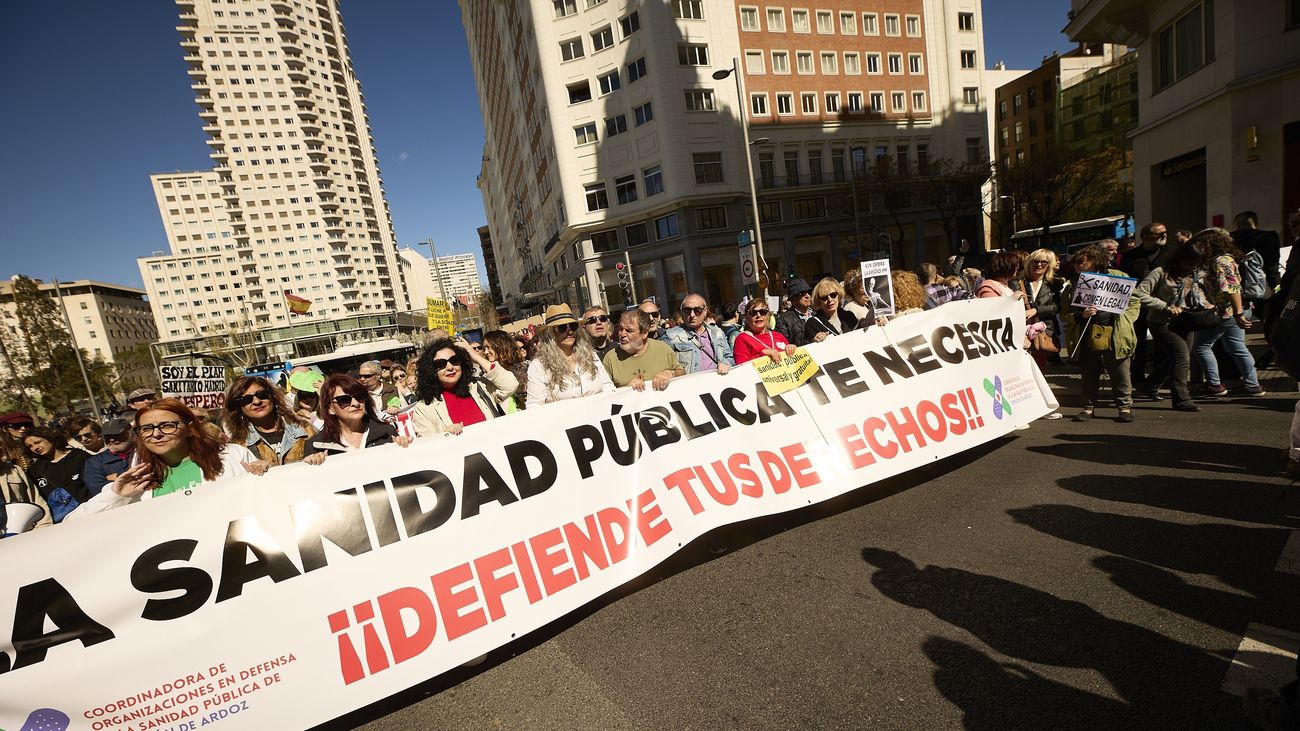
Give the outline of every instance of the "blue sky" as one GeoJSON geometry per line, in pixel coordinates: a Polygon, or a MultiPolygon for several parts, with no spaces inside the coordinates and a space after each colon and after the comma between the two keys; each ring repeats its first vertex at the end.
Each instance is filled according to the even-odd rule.
{"type": "MultiPolygon", "coordinates": [[[[0,3],[0,80],[5,93],[0,122],[0,277],[20,273],[47,280],[88,278],[142,287],[135,259],[168,248],[148,179],[149,173],[210,168],[211,162],[178,44],[176,6],[165,0],[72,3],[14,0],[0,3]]],[[[342,10],[357,75],[362,82],[399,245],[415,245],[432,236],[440,254],[479,252],[476,228],[486,223],[476,183],[484,135],[458,5],[452,0],[343,0],[342,10]]],[[[1060,32],[1070,0],[984,0],[984,19],[987,62],[1005,61],[1009,68],[1033,68],[1045,54],[1070,46],[1060,32]]]]}

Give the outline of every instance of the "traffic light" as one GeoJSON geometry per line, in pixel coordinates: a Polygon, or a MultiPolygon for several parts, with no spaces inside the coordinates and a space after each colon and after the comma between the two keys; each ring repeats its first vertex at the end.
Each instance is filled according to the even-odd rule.
{"type": "Polygon", "coordinates": [[[623,262],[619,262],[615,264],[620,288],[625,292],[625,298],[630,296],[631,292],[631,272],[627,265],[623,262]]]}

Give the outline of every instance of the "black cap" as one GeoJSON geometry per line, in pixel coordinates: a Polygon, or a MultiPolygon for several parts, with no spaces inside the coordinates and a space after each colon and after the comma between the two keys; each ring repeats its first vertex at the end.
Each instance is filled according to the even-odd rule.
{"type": "Polygon", "coordinates": [[[805,280],[797,278],[790,281],[786,287],[786,292],[788,297],[793,298],[800,296],[804,293],[812,291],[812,289],[805,280]]]}
{"type": "Polygon", "coordinates": [[[112,419],[105,424],[102,428],[102,435],[105,437],[114,437],[126,434],[130,431],[131,427],[130,423],[123,419],[112,419]]]}

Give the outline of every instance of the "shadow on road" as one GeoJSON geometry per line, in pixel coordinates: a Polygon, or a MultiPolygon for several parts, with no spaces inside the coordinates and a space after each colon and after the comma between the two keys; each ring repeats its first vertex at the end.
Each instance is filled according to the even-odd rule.
{"type": "Polygon", "coordinates": [[[943,566],[920,567],[894,551],[865,547],[862,558],[875,569],[870,581],[884,596],[905,605],[928,611],[939,619],[970,633],[996,652],[1018,660],[1052,666],[1095,670],[1108,681],[1127,705],[1073,689],[1054,688],[1037,675],[1018,673],[949,642],[929,640],[923,649],[939,664],[934,677],[942,692],[967,713],[967,727],[980,728],[1084,726],[1096,728],[1145,727],[1229,728],[1243,724],[1236,700],[1216,692],[1235,647],[1212,653],[1181,643],[1146,628],[1106,617],[1089,606],[1000,578],[943,566]],[[1005,707],[1045,701],[1031,696],[1036,689],[1065,702],[1065,708],[1044,708],[1028,723],[1005,723],[1006,715],[1037,709],[1005,707]],[[972,673],[978,682],[1001,686],[978,688],[965,673],[972,673]],[[1180,714],[1195,722],[1179,721],[1180,714]]]}
{"type": "Polygon", "coordinates": [[[1149,518],[1094,511],[1067,505],[1036,505],[1006,511],[1016,522],[1060,539],[1185,573],[1213,576],[1230,585],[1257,595],[1274,579],[1273,566],[1290,533],[1288,529],[1246,527],[1220,523],[1182,524],[1149,518]]]}
{"type": "Polygon", "coordinates": [[[1244,473],[1265,476],[1280,475],[1284,455],[1280,448],[1219,442],[1214,440],[1194,441],[1127,434],[1074,434],[1064,433],[1059,435],[1060,443],[1028,447],[1028,451],[1094,463],[1142,466],[1146,468],[1186,469],[1237,474],[1244,473]]]}
{"type": "Polygon", "coordinates": [[[1109,475],[1081,475],[1056,479],[1058,486],[1076,494],[1122,503],[1143,505],[1231,520],[1286,525],[1296,522],[1288,519],[1283,510],[1288,487],[1277,483],[1250,482],[1150,474],[1125,477],[1109,475]]]}

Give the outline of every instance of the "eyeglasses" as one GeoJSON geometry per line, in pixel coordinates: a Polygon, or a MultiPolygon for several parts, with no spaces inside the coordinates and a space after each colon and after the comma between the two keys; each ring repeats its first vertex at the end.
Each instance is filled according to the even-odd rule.
{"type": "Polygon", "coordinates": [[[565,323],[554,326],[554,328],[559,335],[564,335],[578,331],[579,325],[576,323],[565,323]]]}
{"type": "Polygon", "coordinates": [[[585,322],[586,325],[591,325],[599,323],[607,323],[610,319],[608,315],[600,315],[587,318],[585,322]]]}
{"type": "Polygon", "coordinates": [[[440,371],[444,369],[449,365],[455,365],[460,366],[461,364],[459,358],[451,358],[449,359],[434,359],[433,363],[435,371],[440,371]]]}
{"type": "Polygon", "coordinates": [[[682,306],[680,309],[683,314],[698,315],[704,313],[707,309],[707,307],[692,307],[682,306]]]}
{"type": "Polygon", "coordinates": [[[268,389],[264,388],[256,392],[232,399],[230,403],[236,408],[242,408],[251,404],[254,400],[269,401],[273,399],[273,393],[268,389]]]}
{"type": "Polygon", "coordinates": [[[747,316],[754,317],[766,317],[770,315],[770,310],[766,309],[754,309],[749,312],[747,316]]]}
{"type": "Polygon", "coordinates": [[[364,404],[363,400],[350,394],[341,394],[343,395],[336,396],[331,399],[333,403],[341,407],[345,407],[348,406],[355,401],[359,404],[364,404]]]}
{"type": "Polygon", "coordinates": [[[152,436],[156,433],[164,436],[174,434],[184,426],[184,422],[180,421],[170,421],[154,424],[147,424],[134,427],[133,431],[139,436],[143,438],[148,438],[152,436]]]}

